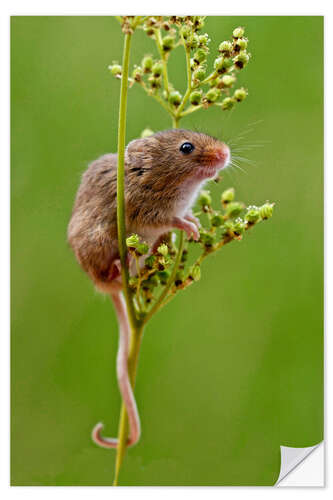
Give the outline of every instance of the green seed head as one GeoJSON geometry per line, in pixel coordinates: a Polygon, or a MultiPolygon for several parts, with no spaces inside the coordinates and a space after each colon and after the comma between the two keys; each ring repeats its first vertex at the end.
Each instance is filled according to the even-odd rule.
{"type": "Polygon", "coordinates": [[[174,44],[175,40],[174,39],[171,35],[168,35],[164,37],[162,41],[162,46],[164,51],[167,52],[173,49],[174,48],[174,44]]]}
{"type": "Polygon", "coordinates": [[[238,38],[236,42],[236,47],[238,50],[242,50],[242,51],[246,49],[248,44],[248,39],[246,38],[238,38]]]}
{"type": "Polygon", "coordinates": [[[274,204],[266,203],[260,207],[259,210],[260,217],[265,220],[271,217],[272,217],[274,206],[274,204]]]}
{"type": "Polygon", "coordinates": [[[166,285],[168,280],[170,276],[170,273],[166,270],[162,270],[164,271],[159,271],[157,274],[161,284],[164,285],[166,285]]]}
{"type": "Polygon", "coordinates": [[[247,96],[247,91],[243,88],[242,88],[235,90],[235,91],[233,96],[236,101],[239,102],[243,101],[247,96]]]}
{"type": "Polygon", "coordinates": [[[210,206],[212,202],[212,200],[209,191],[205,190],[201,190],[199,197],[198,202],[201,207],[210,206]]]}
{"type": "Polygon", "coordinates": [[[241,69],[248,63],[249,59],[249,54],[245,51],[241,51],[238,55],[234,57],[233,61],[235,65],[238,69],[241,69]]]}
{"type": "Polygon", "coordinates": [[[182,285],[184,278],[184,272],[182,270],[178,270],[180,271],[177,271],[175,278],[175,285],[178,286],[182,285]]]}
{"type": "Polygon", "coordinates": [[[176,107],[180,104],[182,99],[182,95],[177,91],[171,91],[169,95],[169,100],[170,104],[176,107]]]}
{"type": "Polygon", "coordinates": [[[234,99],[230,97],[226,97],[222,102],[221,106],[222,110],[231,110],[235,103],[235,101],[234,99]]]}
{"type": "Polygon", "coordinates": [[[150,76],[148,80],[150,85],[153,89],[157,89],[161,87],[161,79],[160,77],[150,76]]]}
{"type": "Polygon", "coordinates": [[[149,246],[145,243],[141,243],[136,246],[136,252],[139,256],[147,254],[149,250],[149,246]]]}
{"type": "Polygon", "coordinates": [[[206,51],[201,48],[197,50],[194,55],[193,58],[196,63],[199,64],[205,61],[207,56],[206,51]]]}
{"type": "Polygon", "coordinates": [[[145,260],[145,266],[150,269],[152,269],[154,266],[156,259],[157,258],[153,255],[148,256],[145,260]]]}
{"type": "Polygon", "coordinates": [[[240,27],[238,27],[233,30],[233,37],[236,39],[243,37],[245,31],[244,28],[240,27]]]}
{"type": "Polygon", "coordinates": [[[211,219],[211,223],[213,227],[219,227],[224,223],[224,219],[222,215],[218,214],[215,214],[211,219]]]}
{"type": "Polygon", "coordinates": [[[246,228],[246,224],[243,219],[239,218],[237,218],[234,222],[233,227],[233,231],[236,236],[239,236],[243,234],[246,228]]]}
{"type": "Polygon", "coordinates": [[[153,65],[153,58],[149,55],[148,55],[144,57],[141,64],[142,67],[144,72],[146,73],[150,73],[152,69],[153,65]]]}
{"type": "Polygon", "coordinates": [[[126,239],[126,243],[127,247],[132,248],[136,248],[140,242],[139,237],[137,234],[133,234],[127,238],[126,239]]]}
{"type": "Polygon", "coordinates": [[[132,73],[132,78],[137,82],[141,82],[142,80],[142,76],[143,72],[142,68],[139,67],[135,67],[132,73]]]}
{"type": "Polygon", "coordinates": [[[163,64],[161,62],[157,62],[153,64],[152,68],[152,72],[154,77],[158,77],[162,74],[163,70],[163,64]]]}
{"type": "Polygon", "coordinates": [[[122,69],[121,65],[115,63],[111,65],[110,64],[109,68],[111,72],[112,75],[117,76],[121,75],[122,73],[122,69]]]}
{"type": "Polygon", "coordinates": [[[219,52],[226,56],[229,56],[233,48],[232,42],[228,41],[223,41],[219,46],[219,52]]]}
{"type": "Polygon", "coordinates": [[[191,104],[195,106],[200,104],[202,96],[202,92],[197,90],[195,91],[193,91],[190,95],[190,100],[191,104]]]}
{"type": "Polygon", "coordinates": [[[229,203],[228,203],[226,207],[226,215],[229,217],[233,218],[239,216],[244,208],[244,207],[241,203],[233,201],[229,203]]]}
{"type": "Polygon", "coordinates": [[[199,43],[202,48],[202,46],[206,46],[208,45],[210,41],[209,36],[206,32],[205,34],[199,35],[198,40],[199,38],[199,43]]]}
{"type": "Polygon", "coordinates": [[[195,267],[194,265],[190,271],[189,276],[192,280],[197,281],[199,281],[201,277],[201,270],[199,266],[197,264],[195,267]]]}
{"type": "Polygon", "coordinates": [[[157,252],[163,256],[166,257],[168,255],[169,251],[168,247],[167,245],[163,243],[164,244],[162,244],[157,248],[157,252]]]}
{"type": "Polygon", "coordinates": [[[200,231],[200,242],[204,244],[204,246],[208,248],[212,247],[215,241],[215,239],[213,235],[200,231]]]}
{"type": "Polygon", "coordinates": [[[245,215],[245,220],[251,223],[253,223],[257,222],[260,217],[260,213],[258,207],[254,206],[249,206],[245,215]]]}
{"type": "Polygon", "coordinates": [[[196,80],[200,81],[204,80],[205,76],[206,76],[206,72],[205,68],[201,66],[202,67],[197,68],[193,73],[193,78],[196,80]]]}
{"type": "Polygon", "coordinates": [[[186,40],[191,36],[192,32],[192,31],[191,27],[187,25],[183,25],[180,30],[180,33],[182,37],[186,40]]]}
{"type": "Polygon", "coordinates": [[[229,188],[222,193],[221,197],[221,201],[223,205],[227,204],[233,201],[235,197],[235,192],[234,188],[229,188]]]}
{"type": "Polygon", "coordinates": [[[221,74],[227,72],[228,70],[232,65],[233,64],[231,59],[221,56],[217,58],[214,63],[214,67],[217,72],[221,74]]]}
{"type": "Polygon", "coordinates": [[[147,128],[145,128],[141,133],[141,138],[149,137],[150,136],[154,134],[154,133],[151,129],[147,128]]]}
{"type": "Polygon", "coordinates": [[[220,97],[221,93],[219,89],[215,88],[212,88],[206,93],[205,98],[209,104],[214,102],[220,97]]]}
{"type": "Polygon", "coordinates": [[[235,76],[231,75],[224,75],[221,79],[223,86],[224,87],[230,88],[234,84],[236,80],[235,76]]]}

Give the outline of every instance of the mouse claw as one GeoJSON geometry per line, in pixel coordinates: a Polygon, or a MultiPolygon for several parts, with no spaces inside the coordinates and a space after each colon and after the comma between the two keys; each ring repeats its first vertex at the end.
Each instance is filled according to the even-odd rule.
{"type": "Polygon", "coordinates": [[[196,241],[198,241],[200,237],[200,234],[198,228],[195,223],[194,223],[190,221],[185,218],[184,219],[176,217],[173,220],[173,227],[183,230],[186,232],[188,239],[192,238],[196,241]]]}
{"type": "Polygon", "coordinates": [[[201,226],[200,220],[191,213],[187,214],[185,217],[186,221],[187,220],[194,223],[197,226],[198,230],[201,226]]]}

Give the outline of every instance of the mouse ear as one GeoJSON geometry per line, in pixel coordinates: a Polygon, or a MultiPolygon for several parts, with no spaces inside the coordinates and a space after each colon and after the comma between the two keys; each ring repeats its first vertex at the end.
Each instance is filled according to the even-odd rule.
{"type": "Polygon", "coordinates": [[[152,156],[153,138],[143,138],[134,140],[129,143],[126,149],[125,155],[125,159],[126,163],[134,165],[137,167],[141,168],[150,166],[152,160],[152,156]]]}

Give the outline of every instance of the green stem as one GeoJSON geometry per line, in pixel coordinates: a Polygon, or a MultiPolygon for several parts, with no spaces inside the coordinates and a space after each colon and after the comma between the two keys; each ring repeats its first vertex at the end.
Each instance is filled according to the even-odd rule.
{"type": "Polygon", "coordinates": [[[163,50],[163,45],[161,33],[159,28],[155,29],[154,28],[155,38],[156,44],[162,61],[163,69],[163,76],[164,86],[167,94],[168,96],[169,90],[169,83],[167,67],[167,63],[166,56],[163,50]]]}
{"type": "Polygon", "coordinates": [[[192,75],[190,57],[190,49],[187,48],[183,39],[183,43],[185,51],[186,58],[187,76],[187,89],[182,101],[180,105],[177,110],[176,117],[179,119],[186,103],[189,98],[190,95],[192,90],[192,75]]]}
{"type": "Polygon", "coordinates": [[[128,89],[128,82],[129,64],[131,41],[132,33],[127,33],[124,38],[123,61],[123,71],[121,80],[120,103],[118,129],[118,154],[117,177],[117,216],[118,242],[121,265],[121,271],[123,287],[129,318],[130,324],[133,330],[136,325],[136,318],[134,306],[132,299],[132,293],[128,283],[129,279],[129,272],[126,260],[127,260],[125,204],[125,150],[126,128],[127,95],[128,89]]]}

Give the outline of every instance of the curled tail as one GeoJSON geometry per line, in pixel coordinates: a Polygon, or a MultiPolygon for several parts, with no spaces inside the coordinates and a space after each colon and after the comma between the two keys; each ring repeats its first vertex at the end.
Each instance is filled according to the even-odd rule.
{"type": "MultiPolygon", "coordinates": [[[[140,437],[140,420],[135,399],[129,377],[128,370],[129,343],[130,337],[130,329],[124,297],[120,290],[115,290],[110,293],[116,312],[119,326],[119,344],[117,358],[117,375],[120,392],[127,411],[130,431],[127,443],[127,446],[132,446],[137,443],[140,437]]],[[[94,428],[92,432],[92,440],[98,445],[105,448],[117,448],[118,444],[118,439],[105,437],[101,436],[101,431],[103,428],[103,423],[98,423],[94,428]]]]}

